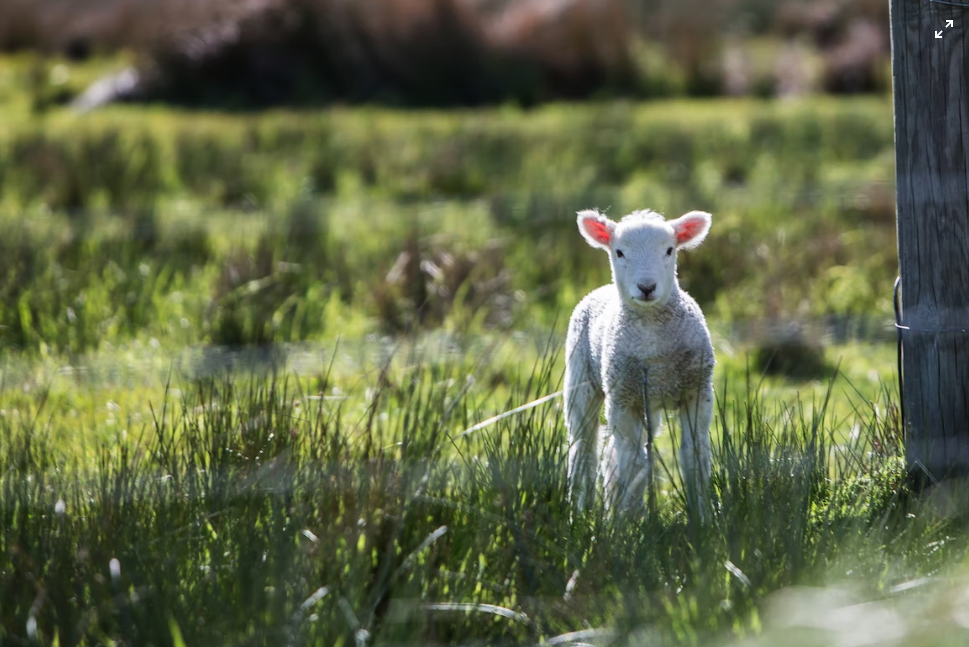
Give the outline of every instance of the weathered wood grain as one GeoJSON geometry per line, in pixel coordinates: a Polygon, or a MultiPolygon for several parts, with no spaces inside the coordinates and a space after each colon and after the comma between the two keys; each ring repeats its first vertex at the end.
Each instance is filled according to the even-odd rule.
{"type": "Polygon", "coordinates": [[[902,334],[902,355],[907,454],[913,475],[937,480],[969,471],[969,333],[953,331],[969,329],[969,91],[969,8],[917,0],[891,0],[892,65],[894,93],[898,246],[903,324],[913,329],[902,334]]]}

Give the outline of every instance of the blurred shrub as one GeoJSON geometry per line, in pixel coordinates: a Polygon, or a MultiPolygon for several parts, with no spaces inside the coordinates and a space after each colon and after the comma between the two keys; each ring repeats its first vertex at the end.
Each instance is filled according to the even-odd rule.
{"type": "Polygon", "coordinates": [[[404,243],[404,247],[382,283],[374,285],[371,292],[382,326],[390,332],[410,331],[423,327],[434,327],[446,324],[466,331],[475,322],[488,326],[507,327],[511,325],[514,299],[511,293],[511,276],[505,265],[505,252],[495,244],[475,252],[438,249],[433,249],[424,241],[412,235],[404,243]]]}
{"type": "MultiPolygon", "coordinates": [[[[102,84],[82,102],[87,105],[118,99],[159,99],[184,104],[229,108],[342,101],[447,106],[513,101],[525,106],[548,100],[620,94],[630,96],[752,94],[760,96],[798,94],[817,91],[850,92],[887,91],[891,83],[885,71],[889,53],[887,3],[858,0],[854,2],[743,0],[445,0],[268,0],[257,2],[170,0],[86,0],[10,0],[0,4],[0,50],[32,48],[79,58],[100,52],[128,49],[140,53],[137,84],[102,84]]],[[[36,92],[42,103],[65,99],[63,88],[55,98],[36,92]]]]}
{"type": "Polygon", "coordinates": [[[754,349],[751,368],[758,374],[782,376],[799,380],[829,378],[834,369],[825,360],[824,347],[820,340],[810,340],[798,326],[764,335],[764,339],[754,349]]]}
{"type": "Polygon", "coordinates": [[[270,240],[264,237],[260,241],[255,251],[240,250],[232,252],[224,259],[220,274],[215,284],[211,306],[213,310],[207,316],[210,341],[215,344],[233,346],[248,344],[267,344],[275,340],[273,321],[280,307],[290,295],[295,295],[297,287],[288,266],[282,266],[275,262],[270,240]]]}
{"type": "Polygon", "coordinates": [[[181,104],[238,107],[340,101],[379,102],[403,105],[472,105],[512,99],[526,104],[557,97],[585,97],[602,88],[629,88],[633,78],[627,46],[631,36],[624,0],[579,0],[555,4],[532,2],[511,3],[494,14],[467,0],[366,0],[350,3],[333,0],[275,0],[221,16],[215,14],[185,29],[159,30],[155,38],[132,44],[145,54],[138,86],[121,98],[160,98],[181,104]]]}
{"type": "Polygon", "coordinates": [[[328,229],[329,217],[323,204],[302,195],[291,205],[288,216],[278,225],[273,225],[261,235],[253,248],[242,246],[232,250],[220,261],[221,267],[213,286],[211,300],[203,318],[209,341],[216,344],[231,346],[267,344],[276,341],[297,341],[326,328],[325,309],[329,295],[343,283],[336,278],[338,274],[346,274],[342,251],[331,245],[328,229]]]}

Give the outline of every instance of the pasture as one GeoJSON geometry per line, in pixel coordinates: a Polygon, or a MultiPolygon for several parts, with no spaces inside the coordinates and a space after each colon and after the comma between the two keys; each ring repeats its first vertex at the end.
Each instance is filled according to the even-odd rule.
{"type": "Polygon", "coordinates": [[[257,113],[190,112],[143,104],[74,115],[26,81],[64,66],[69,84],[95,75],[88,67],[5,57],[1,60],[0,175],[0,644],[302,645],[501,644],[963,644],[968,633],[965,518],[957,494],[942,488],[918,495],[907,488],[898,406],[891,291],[896,272],[891,104],[888,98],[610,102],[436,112],[365,108],[257,113]],[[716,352],[712,520],[702,524],[686,507],[676,465],[675,432],[658,437],[657,506],[643,518],[610,517],[601,506],[580,513],[567,501],[567,443],[560,399],[552,398],[481,427],[477,424],[561,390],[564,332],[571,309],[585,293],[609,280],[609,264],[578,235],[574,212],[592,206],[615,217],[646,206],[672,217],[696,208],[713,213],[713,227],[701,248],[680,256],[679,281],[707,313],[716,352]]]}

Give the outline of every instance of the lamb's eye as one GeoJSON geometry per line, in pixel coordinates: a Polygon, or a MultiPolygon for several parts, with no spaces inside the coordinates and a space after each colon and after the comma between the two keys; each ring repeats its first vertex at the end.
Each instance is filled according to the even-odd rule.
{"type": "Polygon", "coordinates": [[[673,248],[671,247],[669,247],[666,253],[667,256],[669,256],[672,254],[673,250],[673,248]]]}
{"type": "Polygon", "coordinates": [[[616,253],[617,257],[620,258],[624,258],[624,255],[622,251],[621,250],[617,250],[616,253]]]}

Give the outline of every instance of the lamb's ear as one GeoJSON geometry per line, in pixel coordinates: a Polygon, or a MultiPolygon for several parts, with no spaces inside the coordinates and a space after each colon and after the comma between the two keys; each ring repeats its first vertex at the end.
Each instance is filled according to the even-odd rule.
{"type": "Polygon", "coordinates": [[[595,210],[584,210],[577,213],[577,221],[580,232],[586,240],[591,246],[601,248],[607,250],[611,250],[611,245],[612,237],[616,227],[616,223],[597,211],[595,210]]]}
{"type": "Polygon", "coordinates": [[[705,238],[711,226],[712,217],[710,213],[699,211],[692,211],[676,219],[668,222],[674,229],[678,249],[691,249],[699,245],[705,238]]]}

